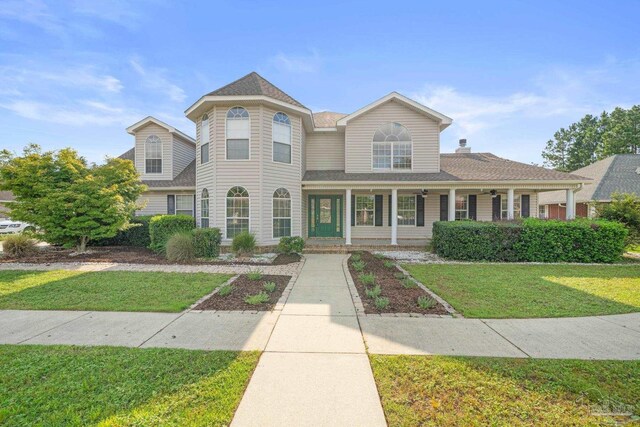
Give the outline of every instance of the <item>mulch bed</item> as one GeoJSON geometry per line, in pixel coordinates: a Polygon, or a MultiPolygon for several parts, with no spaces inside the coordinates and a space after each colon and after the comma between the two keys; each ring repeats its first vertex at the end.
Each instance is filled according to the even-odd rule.
{"type": "Polygon", "coordinates": [[[360,252],[361,258],[367,265],[362,273],[371,273],[375,274],[375,283],[380,285],[382,291],[381,296],[389,299],[389,305],[384,309],[378,309],[375,305],[373,300],[366,295],[365,291],[366,287],[361,281],[359,277],[361,273],[356,271],[353,267],[353,262],[351,257],[348,262],[349,270],[363,304],[366,314],[397,313],[449,314],[443,306],[438,303],[433,307],[426,310],[419,307],[417,301],[420,296],[427,295],[424,290],[418,287],[412,288],[404,288],[401,281],[393,275],[401,272],[395,265],[391,268],[385,267],[384,263],[387,259],[378,259],[369,252],[360,252]]]}
{"type": "Polygon", "coordinates": [[[270,275],[265,275],[259,280],[251,280],[245,275],[240,275],[236,280],[232,282],[233,291],[228,296],[222,296],[217,293],[213,295],[195,307],[194,310],[239,310],[268,311],[272,310],[280,298],[283,292],[290,280],[292,276],[270,275]],[[270,281],[276,283],[276,288],[274,292],[268,294],[270,298],[268,302],[257,305],[250,305],[243,300],[248,296],[257,294],[264,290],[263,284],[270,281]]]}
{"type": "Polygon", "coordinates": [[[96,262],[119,263],[152,264],[157,264],[168,265],[172,264],[195,265],[258,265],[262,266],[291,264],[300,260],[300,256],[296,254],[291,255],[279,254],[271,264],[266,263],[244,262],[213,261],[207,260],[196,260],[191,262],[179,263],[169,261],[163,256],[157,254],[146,248],[118,246],[111,247],[92,247],[88,249],[92,252],[86,254],[70,256],[74,250],[54,247],[41,248],[37,253],[18,259],[0,256],[0,263],[12,263],[16,262],[27,263],[40,263],[44,264],[48,263],[65,262],[96,262]]]}

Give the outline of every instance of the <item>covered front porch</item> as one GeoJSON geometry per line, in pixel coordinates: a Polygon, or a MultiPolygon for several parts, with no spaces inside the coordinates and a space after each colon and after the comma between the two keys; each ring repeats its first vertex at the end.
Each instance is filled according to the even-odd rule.
{"type": "Polygon", "coordinates": [[[306,239],[305,246],[305,252],[311,253],[340,252],[347,252],[363,250],[386,250],[423,251],[430,240],[429,238],[417,239],[399,239],[397,245],[392,245],[388,239],[366,239],[360,238],[352,239],[351,245],[346,245],[346,240],[343,238],[319,238],[311,237],[306,239]]]}

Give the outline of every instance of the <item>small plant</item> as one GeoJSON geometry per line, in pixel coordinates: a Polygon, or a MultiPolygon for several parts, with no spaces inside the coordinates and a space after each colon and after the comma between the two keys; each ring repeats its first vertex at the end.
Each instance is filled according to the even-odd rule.
{"type": "Polygon", "coordinates": [[[380,296],[382,291],[380,286],[378,285],[377,285],[372,288],[366,288],[365,291],[366,296],[374,300],[380,296]]]}
{"type": "Polygon", "coordinates": [[[219,252],[221,239],[221,231],[217,228],[197,228],[192,231],[196,256],[199,258],[214,258],[219,256],[219,252]]]}
{"type": "Polygon", "coordinates": [[[195,257],[195,248],[192,235],[189,233],[176,233],[168,239],[166,246],[166,256],[169,261],[176,262],[185,262],[193,260],[195,257]]]}
{"type": "Polygon", "coordinates": [[[353,262],[352,265],[354,269],[358,272],[361,272],[365,270],[366,264],[364,261],[360,260],[359,261],[353,262]]]}
{"type": "Polygon", "coordinates": [[[253,305],[257,305],[269,302],[270,298],[268,294],[264,291],[257,294],[245,297],[244,301],[248,304],[253,305]]]}
{"type": "Polygon", "coordinates": [[[239,233],[233,237],[231,248],[234,253],[238,256],[247,256],[253,254],[255,250],[256,246],[256,241],[255,236],[247,231],[242,231],[244,232],[239,233]]]}
{"type": "Polygon", "coordinates": [[[395,267],[395,263],[394,262],[390,260],[385,260],[384,263],[385,268],[389,268],[390,269],[395,267]]]}
{"type": "Polygon", "coordinates": [[[263,284],[263,288],[266,292],[271,293],[273,293],[275,290],[277,286],[275,282],[271,281],[269,281],[263,284]]]}
{"type": "Polygon", "coordinates": [[[360,253],[355,253],[351,255],[351,260],[353,263],[358,262],[360,262],[362,258],[360,253]]]}
{"type": "Polygon", "coordinates": [[[246,275],[250,280],[255,281],[262,279],[263,275],[262,271],[258,269],[259,270],[251,270],[246,273],[246,275]]]}
{"type": "Polygon", "coordinates": [[[385,256],[384,255],[380,253],[376,253],[375,255],[374,253],[374,257],[378,259],[383,260],[385,259],[385,256]]]}
{"type": "Polygon", "coordinates": [[[233,286],[230,284],[226,284],[224,285],[223,285],[219,288],[218,295],[225,297],[231,294],[233,290],[233,286]]]}
{"type": "Polygon", "coordinates": [[[363,273],[359,275],[359,278],[363,285],[367,286],[376,284],[375,283],[375,278],[376,280],[375,274],[371,273],[363,273]]]}
{"type": "Polygon", "coordinates": [[[385,297],[376,297],[374,301],[375,307],[380,310],[386,309],[389,305],[389,299],[385,297]]]}
{"type": "Polygon", "coordinates": [[[426,295],[421,295],[423,296],[418,297],[417,302],[419,307],[422,309],[426,310],[435,307],[436,303],[436,301],[432,298],[426,295]]]}
{"type": "Polygon", "coordinates": [[[305,242],[303,238],[298,236],[292,237],[281,237],[278,246],[278,251],[284,254],[302,253],[305,245],[305,242]]]}
{"type": "Polygon", "coordinates": [[[404,273],[400,272],[395,272],[394,275],[395,278],[401,280],[405,278],[406,277],[404,273]]]}
{"type": "Polygon", "coordinates": [[[29,255],[37,250],[36,246],[36,242],[32,238],[27,235],[20,234],[16,234],[7,236],[2,243],[4,252],[9,256],[15,258],[20,258],[29,255]]]}
{"type": "Polygon", "coordinates": [[[401,282],[402,285],[405,289],[409,289],[416,288],[419,286],[409,277],[404,277],[401,282]]]}

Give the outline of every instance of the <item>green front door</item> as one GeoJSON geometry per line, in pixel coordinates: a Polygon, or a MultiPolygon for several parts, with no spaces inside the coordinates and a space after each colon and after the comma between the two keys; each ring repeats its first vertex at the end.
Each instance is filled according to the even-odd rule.
{"type": "Polygon", "coordinates": [[[308,209],[309,216],[308,220],[309,230],[309,237],[342,237],[342,224],[343,220],[342,201],[342,196],[338,195],[310,195],[308,209]]]}

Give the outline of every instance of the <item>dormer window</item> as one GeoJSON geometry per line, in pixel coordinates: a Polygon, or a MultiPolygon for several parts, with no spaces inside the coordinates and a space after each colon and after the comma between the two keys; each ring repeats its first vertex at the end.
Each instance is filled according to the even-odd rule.
{"type": "Polygon", "coordinates": [[[273,161],[276,162],[291,164],[291,123],[289,118],[285,113],[277,112],[273,118],[272,134],[273,142],[273,161]]]}
{"type": "Polygon", "coordinates": [[[226,118],[226,160],[246,160],[250,159],[250,119],[248,111],[242,107],[233,107],[228,112],[226,118]]]}
{"type": "Polygon", "coordinates": [[[158,136],[154,135],[150,135],[145,142],[145,173],[150,174],[162,174],[162,142],[158,136]]]}
{"type": "Polygon", "coordinates": [[[209,119],[207,114],[202,116],[201,127],[201,164],[207,163],[209,160],[209,119]]]}
{"type": "Polygon", "coordinates": [[[411,136],[407,128],[398,123],[387,123],[379,128],[375,133],[373,137],[372,158],[372,170],[411,170],[412,166],[412,143],[411,136]]]}

